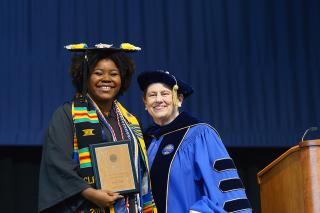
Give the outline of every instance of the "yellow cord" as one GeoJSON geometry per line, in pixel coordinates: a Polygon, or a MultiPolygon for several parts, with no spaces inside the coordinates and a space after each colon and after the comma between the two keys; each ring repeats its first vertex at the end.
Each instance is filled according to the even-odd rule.
{"type": "Polygon", "coordinates": [[[176,83],[173,87],[172,92],[172,97],[174,106],[179,106],[178,93],[179,92],[177,92],[179,88],[177,84],[176,83]]]}

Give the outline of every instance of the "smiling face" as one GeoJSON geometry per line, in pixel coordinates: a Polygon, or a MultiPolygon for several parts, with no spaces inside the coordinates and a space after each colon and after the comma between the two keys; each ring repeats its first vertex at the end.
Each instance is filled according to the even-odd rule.
{"type": "Polygon", "coordinates": [[[112,60],[108,59],[103,59],[98,61],[91,73],[88,82],[88,92],[90,95],[98,105],[112,105],[112,103],[117,96],[120,90],[121,86],[121,79],[120,72],[118,68],[112,60]]]}
{"type": "MultiPolygon", "coordinates": [[[[171,88],[166,85],[162,83],[153,83],[148,86],[145,93],[144,99],[144,103],[147,110],[150,115],[153,119],[155,123],[161,126],[168,124],[174,120],[179,114],[178,107],[173,104],[172,93],[172,92],[171,88]]],[[[179,102],[181,105],[183,98],[184,97],[180,96],[179,97],[179,102]]]]}

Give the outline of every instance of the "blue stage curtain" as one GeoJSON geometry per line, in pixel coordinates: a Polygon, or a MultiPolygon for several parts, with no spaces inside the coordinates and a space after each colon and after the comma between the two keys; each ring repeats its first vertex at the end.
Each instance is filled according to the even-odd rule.
{"type": "MultiPolygon", "coordinates": [[[[97,43],[112,43],[117,46],[122,42],[129,42],[142,47],[143,51],[133,56],[137,63],[137,74],[143,70],[166,69],[193,85],[195,94],[184,102],[185,109],[216,127],[227,146],[238,147],[266,147],[275,146],[284,147],[296,144],[307,127],[319,125],[320,91],[319,85],[320,37],[320,0],[201,0],[197,1],[185,0],[164,0],[160,1],[136,0],[58,0],[52,1],[30,0],[1,0],[0,5],[0,45],[1,85],[0,94],[1,100],[0,145],[40,145],[43,141],[43,135],[53,112],[62,103],[72,98],[73,90],[68,72],[71,54],[62,48],[69,43],[85,42],[90,45],[97,43]]],[[[125,106],[133,113],[139,116],[145,126],[151,122],[144,110],[141,100],[141,95],[134,77],[131,89],[121,99],[125,106]]]]}

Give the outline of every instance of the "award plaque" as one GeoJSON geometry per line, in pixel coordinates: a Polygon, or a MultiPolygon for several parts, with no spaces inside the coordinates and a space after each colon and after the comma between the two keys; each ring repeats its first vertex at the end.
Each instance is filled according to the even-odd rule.
{"type": "Polygon", "coordinates": [[[122,194],[138,193],[138,186],[134,160],[130,144],[128,143],[131,141],[119,141],[117,142],[111,142],[95,144],[90,145],[91,157],[95,180],[97,188],[100,189],[108,190],[122,194]]]}

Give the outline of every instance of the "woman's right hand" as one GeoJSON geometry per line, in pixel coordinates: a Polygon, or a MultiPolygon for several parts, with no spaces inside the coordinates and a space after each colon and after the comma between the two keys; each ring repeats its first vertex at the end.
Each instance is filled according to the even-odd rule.
{"type": "Polygon", "coordinates": [[[123,198],[123,196],[118,193],[113,192],[105,190],[99,190],[91,188],[84,189],[81,193],[82,196],[92,202],[98,206],[102,208],[109,207],[111,207],[117,199],[123,198]]]}

